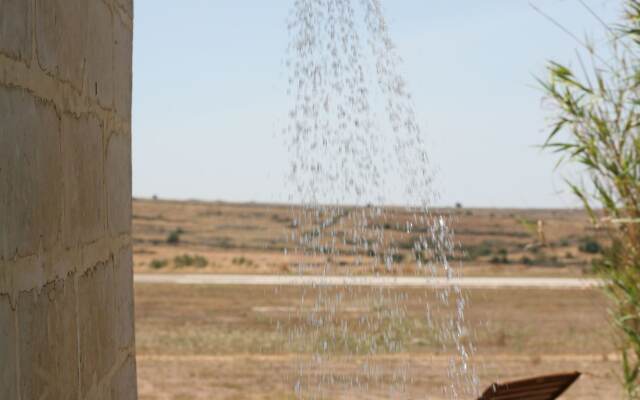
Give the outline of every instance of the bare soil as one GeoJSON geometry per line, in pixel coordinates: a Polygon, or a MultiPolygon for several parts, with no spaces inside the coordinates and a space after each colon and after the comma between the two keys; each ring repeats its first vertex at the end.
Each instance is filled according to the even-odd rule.
{"type": "MultiPolygon", "coordinates": [[[[310,356],[319,344],[316,335],[292,340],[287,337],[288,328],[300,322],[293,312],[301,300],[301,288],[152,285],[137,284],[136,289],[136,310],[139,389],[141,399],[294,399],[293,384],[297,365],[310,356]]],[[[598,290],[473,290],[468,293],[470,305],[467,310],[468,336],[478,346],[473,361],[483,387],[495,382],[535,375],[578,370],[585,373],[563,399],[593,399],[620,398],[617,374],[619,364],[611,338],[605,297],[598,290]]],[[[412,370],[411,398],[441,398],[440,389],[446,380],[446,367],[450,355],[442,353],[442,346],[424,321],[425,297],[420,289],[406,291],[407,321],[402,353],[378,353],[372,361],[390,366],[408,363],[412,370]]],[[[346,356],[354,350],[345,347],[343,356],[337,348],[334,357],[322,367],[345,376],[357,376],[366,357],[371,362],[371,356],[346,356]]],[[[354,318],[376,312],[358,299],[367,294],[363,290],[345,305],[345,319],[354,318]]],[[[378,386],[372,385],[367,392],[330,392],[331,398],[383,399],[389,396],[378,386]]],[[[432,310],[434,320],[445,319],[453,310],[441,307],[432,310]]],[[[305,308],[313,301],[315,293],[307,292],[305,308]]]]}
{"type": "MultiPolygon", "coordinates": [[[[298,273],[298,259],[292,254],[296,244],[289,239],[295,228],[294,216],[298,210],[290,206],[270,204],[240,204],[217,202],[142,200],[135,200],[133,220],[134,257],[136,272],[174,273],[179,272],[262,274],[298,273]]],[[[464,274],[468,276],[581,276],[590,274],[592,261],[598,257],[597,251],[588,253],[586,244],[601,246],[607,244],[600,232],[593,229],[586,214],[575,210],[440,209],[434,213],[445,215],[451,222],[459,248],[452,258],[463,263],[464,274]]],[[[372,222],[371,227],[383,227],[398,248],[402,260],[394,274],[416,274],[411,245],[415,234],[407,234],[402,225],[411,215],[406,209],[389,207],[382,219],[372,222]]],[[[340,256],[330,260],[326,257],[318,257],[304,273],[319,273],[330,262],[334,267],[331,273],[339,274],[349,266],[350,273],[371,274],[372,258],[367,254],[350,254],[346,244],[340,256]],[[362,269],[353,266],[362,259],[362,269]]],[[[335,223],[346,231],[338,229],[337,236],[347,237],[349,216],[362,209],[345,207],[344,212],[335,223]]]]}

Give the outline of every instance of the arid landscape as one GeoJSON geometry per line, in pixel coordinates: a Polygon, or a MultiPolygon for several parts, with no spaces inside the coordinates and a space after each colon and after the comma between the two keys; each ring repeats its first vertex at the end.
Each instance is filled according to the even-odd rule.
{"type": "MultiPolygon", "coordinates": [[[[288,287],[136,284],[136,332],[139,390],[141,399],[292,399],[297,364],[312,356],[319,345],[317,337],[292,339],[286,334],[299,316],[294,313],[301,300],[301,288],[288,287]]],[[[617,372],[619,363],[608,323],[607,300],[599,290],[526,289],[468,290],[469,306],[467,310],[468,338],[478,348],[473,360],[483,387],[495,381],[575,370],[585,373],[564,399],[618,398],[617,372]]],[[[134,202],[135,273],[296,274],[296,260],[287,236],[293,225],[290,207],[274,205],[138,200],[134,202]]],[[[592,274],[591,264],[603,245],[597,232],[591,229],[586,214],[574,210],[502,210],[454,208],[442,211],[453,221],[465,274],[473,276],[513,276],[586,277],[592,274]]],[[[372,356],[385,365],[412,364],[411,396],[437,398],[446,376],[447,354],[442,353],[440,340],[426,328],[424,317],[425,303],[419,289],[402,289],[407,293],[409,321],[399,331],[405,352],[372,356]]],[[[346,342],[344,361],[337,357],[326,367],[341,371],[344,376],[359,376],[366,357],[356,358],[346,342]]],[[[367,393],[332,393],[333,398],[387,398],[383,390],[372,385],[367,393]]],[[[374,312],[373,305],[355,304],[353,318],[374,312]]],[[[453,310],[440,307],[433,310],[435,320],[446,318],[453,310]]],[[[388,212],[387,229],[395,229],[393,216],[403,211],[388,212]]],[[[407,269],[398,273],[415,274],[410,268],[410,249],[406,249],[407,269]]],[[[350,260],[347,256],[337,262],[345,267],[350,260]]],[[[371,289],[360,288],[363,297],[371,289]]]]}
{"type": "MultiPolygon", "coordinates": [[[[133,217],[134,263],[136,272],[172,273],[181,272],[252,274],[279,274],[298,273],[296,256],[292,253],[297,243],[289,239],[294,229],[294,210],[291,206],[247,203],[239,204],[218,202],[142,200],[135,200],[133,217]]],[[[604,243],[599,232],[593,229],[586,213],[574,210],[468,209],[460,208],[433,210],[448,217],[455,233],[458,248],[452,259],[463,262],[464,274],[468,276],[583,276],[590,273],[593,259],[597,258],[604,243]]],[[[408,211],[398,208],[385,209],[384,219],[371,222],[372,229],[381,228],[392,232],[398,249],[399,274],[415,274],[412,246],[413,236],[404,232],[398,221],[405,221],[408,211]]],[[[337,266],[333,273],[340,274],[340,266],[353,266],[356,256],[364,259],[362,274],[370,273],[366,260],[371,258],[369,254],[348,254],[349,243],[345,238],[343,255],[331,263],[337,266]]],[[[343,219],[347,220],[350,212],[357,212],[358,208],[344,208],[343,219]]],[[[318,258],[317,274],[327,260],[318,258]]]]}
{"type": "MultiPolygon", "coordinates": [[[[292,342],[286,335],[287,324],[296,323],[289,318],[300,297],[299,289],[252,287],[140,285],[136,285],[137,353],[140,398],[145,399],[279,399],[293,398],[294,373],[301,358],[310,358],[318,342],[310,339],[292,342]]],[[[619,399],[616,373],[619,361],[611,344],[604,296],[599,291],[527,290],[471,290],[468,319],[478,351],[474,361],[478,367],[481,384],[487,386],[494,381],[521,378],[535,375],[577,370],[585,373],[563,399],[619,399]]],[[[441,353],[438,341],[424,328],[423,305],[414,303],[409,306],[412,323],[407,326],[406,351],[400,354],[376,355],[376,360],[391,364],[406,361],[416,365],[410,394],[416,398],[438,398],[439,387],[446,378],[447,355],[441,353]]],[[[329,365],[347,376],[360,376],[362,363],[366,358],[348,356],[329,365]]],[[[358,398],[377,399],[387,398],[381,388],[373,388],[366,396],[360,392],[358,398]]],[[[348,394],[333,393],[336,399],[351,398],[348,394]]],[[[436,317],[442,317],[452,310],[442,309],[436,317]]]]}
{"type": "Polygon", "coordinates": [[[464,1],[307,0],[269,1],[0,0],[0,400],[108,399],[113,400],[556,400],[640,399],[640,8],[640,0],[500,2],[464,1]]]}

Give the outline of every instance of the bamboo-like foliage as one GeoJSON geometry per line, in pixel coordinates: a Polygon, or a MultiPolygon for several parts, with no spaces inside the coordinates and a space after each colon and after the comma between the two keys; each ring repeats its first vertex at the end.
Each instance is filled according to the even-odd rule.
{"type": "Polygon", "coordinates": [[[605,281],[606,290],[613,300],[613,323],[618,335],[617,341],[622,355],[622,373],[624,387],[629,399],[640,399],[640,112],[640,0],[625,0],[624,15],[619,25],[605,25],[610,39],[605,54],[589,45],[584,45],[590,55],[592,67],[587,71],[581,59],[579,72],[556,62],[549,62],[549,79],[539,81],[544,89],[546,101],[552,104],[555,111],[552,126],[544,147],[561,154],[561,162],[573,162],[583,166],[589,178],[589,184],[568,183],[574,194],[581,200],[595,223],[610,234],[612,246],[605,253],[597,268],[605,281]]]}

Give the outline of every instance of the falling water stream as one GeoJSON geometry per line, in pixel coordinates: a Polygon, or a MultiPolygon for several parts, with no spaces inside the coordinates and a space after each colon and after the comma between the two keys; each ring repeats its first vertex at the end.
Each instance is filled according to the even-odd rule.
{"type": "MultiPolygon", "coordinates": [[[[436,194],[433,188],[433,174],[408,88],[399,71],[401,61],[390,35],[379,0],[294,0],[289,23],[290,41],[287,61],[291,102],[285,134],[291,155],[291,177],[294,220],[291,236],[299,274],[396,276],[407,275],[457,277],[460,273],[459,263],[450,261],[457,251],[447,219],[431,210],[436,194]]],[[[322,399],[365,396],[373,390],[383,397],[397,399],[409,398],[408,391],[416,374],[407,357],[389,363],[390,355],[407,354],[407,345],[413,337],[434,337],[450,357],[442,391],[433,395],[452,399],[473,397],[478,391],[477,379],[471,360],[473,349],[465,323],[466,298],[460,288],[453,286],[421,292],[384,288],[318,286],[304,289],[288,335],[291,343],[303,341],[308,344],[312,357],[301,356],[291,382],[299,399],[322,399]],[[358,374],[348,374],[336,367],[336,360],[351,360],[358,365],[358,374]],[[421,324],[408,315],[408,301],[422,306],[421,324]],[[434,319],[434,309],[453,309],[443,318],[434,319]]]]}

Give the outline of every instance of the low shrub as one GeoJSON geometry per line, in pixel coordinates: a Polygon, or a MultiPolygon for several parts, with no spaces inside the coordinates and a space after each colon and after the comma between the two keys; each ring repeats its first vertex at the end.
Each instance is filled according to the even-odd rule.
{"type": "Polygon", "coordinates": [[[232,259],[232,264],[237,265],[244,265],[251,266],[254,264],[253,261],[243,256],[239,257],[237,257],[232,259]]]}
{"type": "Polygon", "coordinates": [[[167,237],[167,243],[172,244],[177,244],[181,241],[180,240],[181,235],[185,232],[181,228],[177,228],[169,233],[167,237]]]}
{"type": "Polygon", "coordinates": [[[493,245],[489,242],[485,241],[475,246],[470,246],[463,249],[464,252],[470,260],[474,260],[479,257],[492,255],[493,250],[493,245]]]}
{"type": "Polygon", "coordinates": [[[534,264],[534,260],[526,256],[523,256],[521,259],[521,263],[525,265],[530,266],[534,264]]]}
{"type": "Polygon", "coordinates": [[[149,264],[151,268],[156,269],[161,269],[167,266],[168,265],[168,261],[165,259],[153,259],[149,264]]]}
{"type": "Polygon", "coordinates": [[[558,267],[563,265],[559,260],[557,256],[550,256],[550,257],[543,253],[539,253],[534,257],[532,258],[528,256],[523,256],[520,260],[521,263],[528,266],[558,267]]]}
{"type": "Polygon", "coordinates": [[[187,254],[182,255],[174,257],[174,264],[176,268],[180,268],[193,266],[199,268],[205,268],[208,264],[208,260],[200,255],[194,255],[194,256],[187,254]]]}
{"type": "Polygon", "coordinates": [[[493,256],[490,260],[491,263],[496,264],[509,264],[510,262],[507,256],[503,256],[495,255],[497,256],[493,256]]]}
{"type": "Polygon", "coordinates": [[[426,261],[426,257],[424,252],[416,250],[414,250],[413,253],[415,260],[415,261],[422,262],[426,261]]]}
{"type": "Polygon", "coordinates": [[[592,254],[600,254],[603,250],[601,245],[595,239],[589,238],[585,238],[580,245],[579,248],[580,251],[585,253],[592,254]]]}

